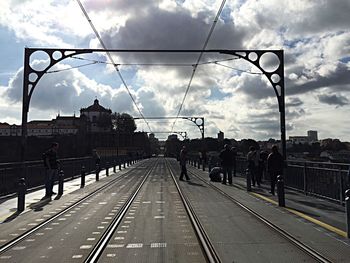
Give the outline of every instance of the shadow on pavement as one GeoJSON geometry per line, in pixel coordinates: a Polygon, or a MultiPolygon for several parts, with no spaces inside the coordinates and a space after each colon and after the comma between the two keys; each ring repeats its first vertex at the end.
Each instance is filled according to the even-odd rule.
{"type": "Polygon", "coordinates": [[[189,181],[188,180],[188,184],[195,186],[205,187],[205,185],[196,183],[189,181]]]}
{"type": "Polygon", "coordinates": [[[50,197],[43,197],[41,200],[35,203],[30,204],[29,207],[31,209],[36,212],[38,211],[42,211],[44,206],[45,206],[51,202],[52,198],[50,197]]]}
{"type": "Polygon", "coordinates": [[[6,218],[3,222],[3,223],[7,223],[10,222],[16,218],[22,213],[16,210],[16,212],[15,212],[10,216],[6,218]]]}

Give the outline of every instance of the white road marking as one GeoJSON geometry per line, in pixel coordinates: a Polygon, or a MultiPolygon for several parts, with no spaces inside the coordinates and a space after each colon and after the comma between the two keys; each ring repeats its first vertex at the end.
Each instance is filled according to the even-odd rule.
{"type": "Polygon", "coordinates": [[[80,249],[89,249],[93,246],[91,245],[84,245],[80,246],[80,249]]]}
{"type": "Polygon", "coordinates": [[[128,248],[142,248],[143,247],[143,243],[132,243],[130,244],[129,244],[125,247],[128,248]]]}
{"type": "Polygon", "coordinates": [[[163,248],[167,246],[167,243],[151,243],[151,248],[163,248]]]}

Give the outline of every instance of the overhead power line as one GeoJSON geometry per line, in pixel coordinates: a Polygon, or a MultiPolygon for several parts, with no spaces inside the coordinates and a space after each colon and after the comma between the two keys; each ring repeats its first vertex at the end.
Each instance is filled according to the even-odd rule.
{"type": "Polygon", "coordinates": [[[192,73],[188,84],[183,98],[178,111],[177,116],[173,123],[171,131],[172,130],[173,130],[177,119],[180,114],[186,98],[188,93],[197,68],[202,57],[204,52],[203,52],[206,48],[213,32],[221,13],[224,7],[226,0],[223,0],[218,11],[211,27],[208,35],[202,48],[202,51],[199,56],[196,63],[193,67],[192,73]]]}
{"type": "Polygon", "coordinates": [[[137,109],[141,117],[142,117],[144,121],[147,125],[150,131],[151,131],[151,129],[148,123],[137,104],[128,87],[125,80],[122,75],[119,69],[117,64],[114,62],[113,58],[105,45],[102,39],[89,16],[86,11],[80,0],[77,0],[78,3],[82,11],[90,25],[99,41],[104,50],[106,50],[106,53],[109,59],[112,63],[121,80],[129,95],[137,109]]]}

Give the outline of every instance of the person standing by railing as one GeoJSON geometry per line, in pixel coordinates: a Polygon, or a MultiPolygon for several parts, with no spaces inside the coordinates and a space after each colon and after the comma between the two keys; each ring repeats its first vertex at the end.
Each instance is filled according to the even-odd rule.
{"type": "Polygon", "coordinates": [[[259,156],[259,152],[255,149],[256,148],[252,146],[248,149],[250,150],[247,155],[248,167],[250,173],[253,186],[255,186],[255,183],[257,183],[259,187],[260,185],[260,179],[258,176],[259,161],[260,157],[259,156]]]}
{"type": "Polygon", "coordinates": [[[232,177],[233,161],[234,157],[230,147],[228,144],[224,144],[224,149],[220,152],[219,157],[221,160],[221,161],[223,176],[222,184],[226,184],[226,179],[228,179],[229,184],[232,185],[232,177]]]}
{"type": "Polygon", "coordinates": [[[283,166],[284,162],[283,157],[278,151],[278,147],[276,145],[272,146],[272,153],[270,153],[267,159],[267,170],[270,176],[271,188],[270,194],[275,195],[275,187],[277,180],[277,176],[279,175],[283,175],[283,166]]]}
{"type": "Polygon", "coordinates": [[[46,168],[46,178],[45,182],[46,192],[46,197],[50,197],[54,194],[56,194],[57,193],[53,192],[53,187],[55,179],[58,173],[58,168],[59,163],[57,154],[59,146],[58,142],[53,142],[51,145],[50,149],[47,150],[44,154],[44,164],[46,168]]]}

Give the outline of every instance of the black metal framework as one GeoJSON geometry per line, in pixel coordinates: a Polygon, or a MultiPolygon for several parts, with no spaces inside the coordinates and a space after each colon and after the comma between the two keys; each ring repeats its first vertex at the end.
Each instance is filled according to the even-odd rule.
{"type": "MultiPolygon", "coordinates": [[[[143,119],[185,119],[190,121],[194,123],[199,129],[200,130],[202,139],[204,139],[204,117],[146,117],[143,119]]],[[[135,120],[136,119],[142,119],[144,118],[138,117],[137,117],[133,119],[135,120]]]]}
{"type": "MultiPolygon", "coordinates": [[[[145,53],[215,53],[226,54],[241,58],[251,63],[261,70],[263,74],[267,77],[273,88],[277,97],[280,115],[280,123],[282,150],[284,159],[286,159],[286,142],[285,119],[285,96],[284,73],[284,55],[283,50],[224,50],[220,49],[210,50],[145,50],[95,49],[70,49],[48,48],[25,48],[24,59],[23,93],[22,103],[22,139],[21,160],[25,161],[25,156],[27,137],[27,124],[30,100],[37,84],[43,75],[53,66],[64,59],[80,54],[99,52],[114,52],[145,53]],[[30,62],[30,58],[32,54],[39,51],[46,53],[50,59],[49,65],[44,70],[36,70],[31,67],[30,62]],[[262,62],[262,58],[266,56],[266,54],[271,54],[278,57],[278,66],[270,70],[265,67],[262,62]]],[[[203,138],[204,139],[204,118],[200,117],[185,117],[195,123],[200,130],[203,138]],[[198,125],[197,122],[200,118],[203,122],[203,125],[198,125]]]]}
{"type": "Polygon", "coordinates": [[[153,131],[150,133],[157,134],[176,134],[180,135],[185,141],[188,137],[187,136],[187,132],[175,131],[153,131]]]}

